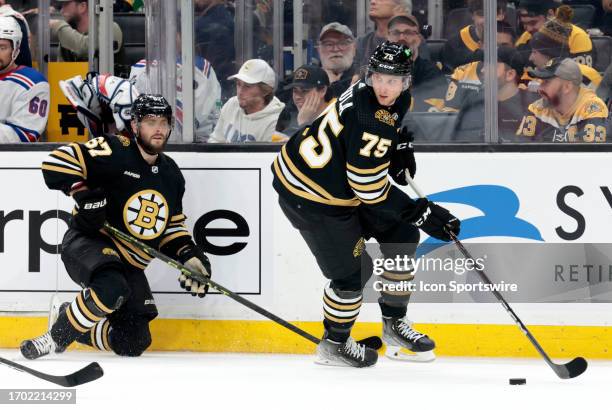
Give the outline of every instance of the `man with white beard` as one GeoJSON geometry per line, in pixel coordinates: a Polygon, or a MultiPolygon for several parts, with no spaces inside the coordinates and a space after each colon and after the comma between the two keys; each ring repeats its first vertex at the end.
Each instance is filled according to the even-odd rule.
{"type": "Polygon", "coordinates": [[[321,31],[319,37],[318,49],[322,67],[328,75],[330,84],[330,89],[333,97],[338,97],[351,85],[353,77],[357,70],[353,63],[354,61],[356,49],[355,38],[350,28],[337,22],[333,22],[324,26],[321,31]]]}

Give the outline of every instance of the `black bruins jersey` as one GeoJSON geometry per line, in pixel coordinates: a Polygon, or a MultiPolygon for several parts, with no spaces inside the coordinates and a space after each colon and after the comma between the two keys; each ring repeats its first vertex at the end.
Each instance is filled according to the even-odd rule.
{"type": "Polygon", "coordinates": [[[398,142],[398,128],[410,104],[410,94],[404,93],[392,107],[381,106],[377,101],[372,89],[360,80],[343,93],[339,99],[328,106],[312,124],[299,130],[282,148],[272,166],[274,177],[273,185],[281,197],[289,201],[325,211],[337,212],[342,207],[368,206],[399,212],[412,207],[413,201],[389,181],[388,174],[392,154],[398,142]]]}
{"type": "MultiPolygon", "coordinates": [[[[191,241],[191,236],[185,226],[185,216],[182,210],[182,199],[185,188],[185,181],[176,163],[166,155],[160,153],[156,162],[152,167],[145,161],[134,141],[122,136],[107,136],[93,139],[85,143],[72,143],[54,150],[42,163],[42,172],[48,188],[61,190],[68,195],[74,185],[84,182],[91,189],[102,188],[106,191],[107,205],[107,221],[116,228],[135,237],[154,248],[166,251],[191,241]]],[[[152,258],[144,252],[130,244],[107,234],[124,261],[138,269],[144,270],[152,258]]]]}

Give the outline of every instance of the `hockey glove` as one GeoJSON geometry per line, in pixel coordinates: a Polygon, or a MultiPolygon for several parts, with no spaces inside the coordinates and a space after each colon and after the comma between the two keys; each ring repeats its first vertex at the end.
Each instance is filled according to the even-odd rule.
{"type": "Polygon", "coordinates": [[[76,202],[77,206],[77,212],[73,217],[73,221],[77,229],[90,234],[98,232],[103,226],[106,219],[106,206],[107,202],[105,194],[102,188],[98,188],[91,190],[87,189],[75,192],[72,196],[76,202]]]}
{"type": "Polygon", "coordinates": [[[404,186],[408,184],[406,177],[406,171],[408,171],[412,179],[416,173],[416,163],[414,155],[413,140],[413,135],[404,127],[399,133],[398,143],[391,157],[391,164],[389,170],[389,174],[397,184],[404,186]]]}
{"type": "Polygon", "coordinates": [[[446,241],[451,241],[450,232],[458,236],[460,229],[460,221],[455,217],[446,209],[436,204],[425,199],[417,199],[414,210],[406,218],[430,236],[439,240],[446,241]]]}
{"type": "MultiPolygon", "coordinates": [[[[208,257],[194,244],[190,244],[190,245],[180,250],[178,256],[178,260],[188,268],[193,271],[197,272],[209,278],[211,277],[211,266],[208,257]]],[[[192,296],[196,296],[203,298],[206,294],[209,288],[208,284],[198,282],[197,280],[188,277],[182,272],[178,279],[181,287],[182,288],[191,293],[192,296]]]]}

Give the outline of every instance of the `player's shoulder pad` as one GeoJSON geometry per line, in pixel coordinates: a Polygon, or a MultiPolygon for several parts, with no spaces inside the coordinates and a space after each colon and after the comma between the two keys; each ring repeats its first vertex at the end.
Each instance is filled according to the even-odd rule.
{"type": "Polygon", "coordinates": [[[32,89],[36,84],[43,83],[47,83],[46,79],[40,72],[30,67],[22,66],[2,78],[3,81],[10,81],[19,85],[26,90],[32,89]]]}

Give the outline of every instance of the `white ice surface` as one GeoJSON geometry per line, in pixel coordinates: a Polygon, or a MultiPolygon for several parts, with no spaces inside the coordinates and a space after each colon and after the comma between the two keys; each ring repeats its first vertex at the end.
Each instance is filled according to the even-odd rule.
{"type": "MultiPolygon", "coordinates": [[[[609,408],[609,394],[612,384],[612,362],[591,360],[585,374],[573,380],[560,380],[541,360],[509,359],[438,358],[434,363],[407,363],[391,361],[381,356],[375,368],[362,369],[325,367],[313,364],[311,356],[297,355],[167,353],[148,352],[139,358],[123,358],[109,354],[82,352],[69,352],[31,362],[21,358],[17,350],[0,350],[0,356],[45,372],[56,374],[68,374],[93,361],[98,361],[106,373],[101,379],[77,388],[77,405],[52,405],[52,409],[89,409],[118,410],[167,409],[171,410],[192,409],[311,409],[315,410],[394,409],[459,409],[480,410],[506,409],[521,410],[544,409],[609,408]],[[527,385],[509,386],[508,378],[527,378],[527,385]]],[[[52,384],[0,365],[0,389],[53,388],[52,384]]],[[[0,408],[47,408],[47,405],[2,405],[0,408]]]]}

